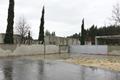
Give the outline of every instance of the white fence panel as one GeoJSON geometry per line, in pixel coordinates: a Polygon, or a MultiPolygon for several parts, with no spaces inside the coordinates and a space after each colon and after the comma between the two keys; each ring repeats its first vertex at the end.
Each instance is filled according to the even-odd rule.
{"type": "Polygon", "coordinates": [[[71,45],[70,48],[70,53],[74,53],[72,54],[77,53],[81,53],[94,54],[107,54],[108,53],[108,49],[107,45],[71,45]]]}

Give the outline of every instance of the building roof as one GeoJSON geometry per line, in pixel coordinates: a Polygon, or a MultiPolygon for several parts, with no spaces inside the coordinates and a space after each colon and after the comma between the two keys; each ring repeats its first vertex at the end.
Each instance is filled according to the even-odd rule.
{"type": "MultiPolygon", "coordinates": [[[[5,33],[0,33],[0,35],[5,35],[5,33]]],[[[18,34],[13,34],[16,36],[21,36],[18,34]]]]}
{"type": "Polygon", "coordinates": [[[120,39],[120,35],[109,35],[107,36],[96,36],[96,39],[100,38],[105,39],[120,39]]]}

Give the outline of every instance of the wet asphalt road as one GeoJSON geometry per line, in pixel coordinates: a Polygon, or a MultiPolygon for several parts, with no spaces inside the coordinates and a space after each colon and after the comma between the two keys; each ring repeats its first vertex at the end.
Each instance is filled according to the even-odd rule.
{"type": "Polygon", "coordinates": [[[120,73],[118,72],[114,72],[106,70],[90,67],[86,67],[78,65],[70,64],[59,61],[47,61],[37,60],[21,59],[10,59],[12,60],[8,59],[10,60],[0,60],[0,80],[120,80],[120,73]]]}

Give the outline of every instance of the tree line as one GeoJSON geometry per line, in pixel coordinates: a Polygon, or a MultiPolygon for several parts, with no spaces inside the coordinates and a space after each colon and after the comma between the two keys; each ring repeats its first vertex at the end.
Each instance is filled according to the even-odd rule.
{"type": "MultiPolygon", "coordinates": [[[[115,26],[117,25],[104,26],[99,28],[97,26],[93,25],[89,28],[88,29],[84,29],[84,35],[83,35],[85,39],[82,41],[87,41],[88,40],[92,41],[92,44],[95,44],[95,37],[98,36],[102,36],[115,35],[120,35],[120,25],[115,26]]],[[[67,37],[73,38],[80,39],[80,42],[82,38],[83,39],[81,35],[83,34],[80,33],[76,33],[70,36],[67,37]]]]}
{"type": "Polygon", "coordinates": [[[78,33],[76,33],[70,36],[67,36],[71,38],[76,38],[80,40],[81,41],[81,45],[84,45],[85,43],[85,41],[91,41],[93,45],[94,43],[95,45],[95,38],[96,36],[100,36],[115,35],[120,35],[120,5],[118,4],[117,4],[114,6],[113,7],[112,13],[113,13],[111,18],[109,19],[115,23],[112,25],[107,26],[103,26],[99,28],[95,25],[93,25],[89,28],[88,29],[84,29],[85,25],[84,27],[84,18],[82,21],[81,29],[81,33],[76,34],[78,33]]]}

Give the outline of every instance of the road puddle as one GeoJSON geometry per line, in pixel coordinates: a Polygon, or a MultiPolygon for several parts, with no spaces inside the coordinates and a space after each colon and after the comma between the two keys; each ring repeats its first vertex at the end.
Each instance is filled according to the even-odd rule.
{"type": "Polygon", "coordinates": [[[66,63],[59,61],[50,61],[34,60],[24,60],[26,59],[20,60],[14,59],[12,60],[0,60],[0,80],[120,80],[120,73],[118,72],[114,72],[110,71],[97,68],[90,67],[86,67],[72,64],[66,63]]]}

